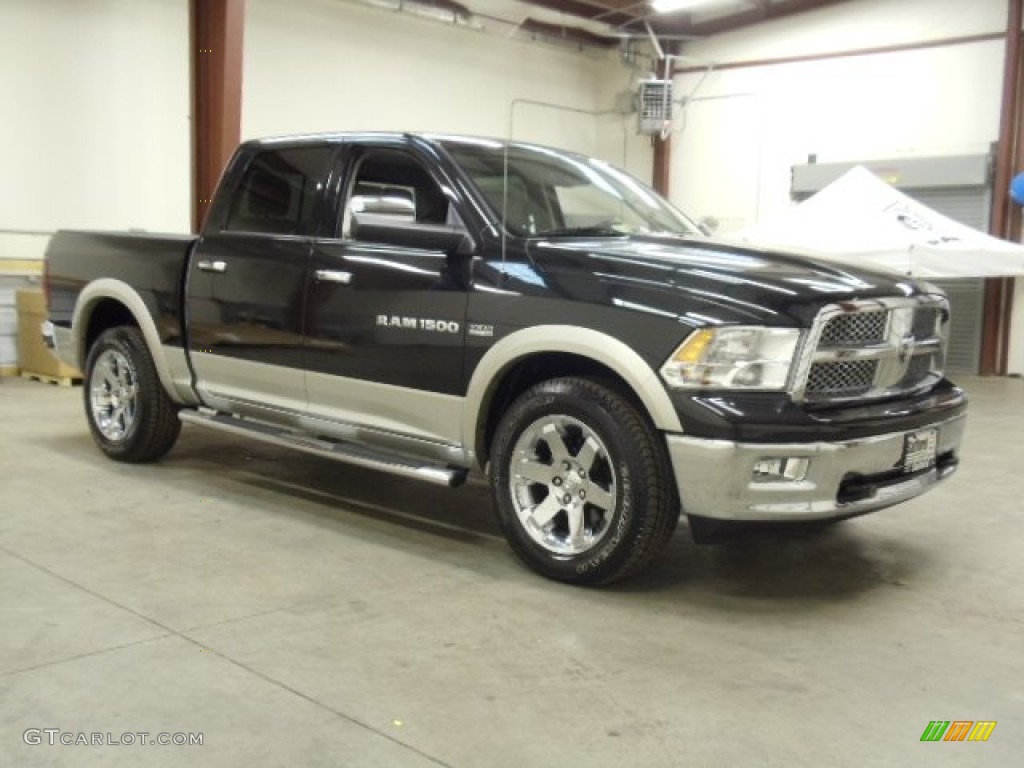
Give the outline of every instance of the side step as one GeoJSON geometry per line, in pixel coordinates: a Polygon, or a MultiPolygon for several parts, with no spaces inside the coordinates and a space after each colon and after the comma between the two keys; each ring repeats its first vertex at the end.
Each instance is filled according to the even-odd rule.
{"type": "Polygon", "coordinates": [[[423,462],[393,453],[376,450],[351,443],[317,438],[263,423],[206,411],[180,410],[178,416],[182,422],[197,425],[243,436],[341,462],[369,468],[448,487],[456,487],[465,482],[468,472],[464,469],[455,469],[423,462]]]}

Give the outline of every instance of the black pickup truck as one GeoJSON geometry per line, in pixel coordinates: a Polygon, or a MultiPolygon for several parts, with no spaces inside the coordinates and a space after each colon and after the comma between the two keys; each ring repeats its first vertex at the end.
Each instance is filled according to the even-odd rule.
{"type": "Polygon", "coordinates": [[[85,370],[84,407],[95,442],[113,460],[156,461],[172,448],[184,421],[395,474],[455,487],[475,468],[487,473],[501,525],[518,557],[544,576],[575,583],[606,583],[637,571],[656,557],[684,512],[696,533],[721,521],[832,521],[887,507],[918,495],[955,471],[966,414],[965,394],[942,375],[949,308],[940,292],[914,280],[714,241],[635,178],[595,159],[535,145],[451,136],[369,133],[303,136],[246,142],[228,165],[201,236],[59,231],[47,249],[48,334],[62,359],[85,370]]]}

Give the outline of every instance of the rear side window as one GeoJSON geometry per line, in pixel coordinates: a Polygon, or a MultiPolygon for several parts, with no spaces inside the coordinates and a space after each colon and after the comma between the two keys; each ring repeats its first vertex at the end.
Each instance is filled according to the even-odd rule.
{"type": "Polygon", "coordinates": [[[312,233],[315,211],[328,169],[331,150],[329,146],[320,146],[264,151],[254,157],[247,168],[236,189],[224,230],[287,235],[307,235],[312,233]]]}

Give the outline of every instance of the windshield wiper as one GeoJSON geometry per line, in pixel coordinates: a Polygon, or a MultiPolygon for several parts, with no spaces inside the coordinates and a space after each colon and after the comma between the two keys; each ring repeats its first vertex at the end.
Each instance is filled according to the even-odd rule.
{"type": "Polygon", "coordinates": [[[601,224],[597,225],[573,227],[548,230],[537,233],[537,237],[557,237],[580,236],[625,236],[627,233],[620,230],[614,226],[609,224],[601,224]]]}

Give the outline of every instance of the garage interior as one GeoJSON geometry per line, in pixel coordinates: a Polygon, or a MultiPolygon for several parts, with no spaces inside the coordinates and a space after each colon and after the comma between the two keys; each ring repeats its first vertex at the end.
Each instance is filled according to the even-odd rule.
{"type": "Polygon", "coordinates": [[[144,467],[111,463],[95,450],[83,417],[77,372],[19,357],[18,333],[38,323],[39,306],[17,298],[38,290],[47,237],[58,228],[196,231],[224,165],[239,140],[292,133],[365,129],[441,131],[535,141],[599,157],[650,183],[680,208],[726,235],[785,209],[854,164],[899,171],[902,190],[962,222],[1020,242],[1021,212],[1007,190],[1024,163],[1022,0],[713,0],[675,12],[628,0],[295,0],[86,0],[0,0],[0,90],[8,104],[0,135],[9,152],[0,183],[0,588],[0,765],[340,766],[1013,765],[1024,752],[1023,534],[1017,520],[1024,483],[1017,468],[1024,425],[1024,283],[998,277],[944,283],[956,311],[950,373],[972,398],[963,462],[956,478],[921,499],[834,526],[748,531],[718,544],[696,545],[683,524],[653,568],[622,584],[590,591],[545,581],[519,565],[503,541],[483,479],[449,491],[191,428],[165,461],[144,467]],[[986,743],[921,743],[922,733],[936,719],[998,722],[986,743]],[[673,112],[645,130],[641,81],[662,79],[671,72],[673,112]],[[140,733],[202,734],[202,744],[145,746],[122,737],[140,733]],[[104,735],[103,745],[47,745],[45,730],[104,735]]]}

